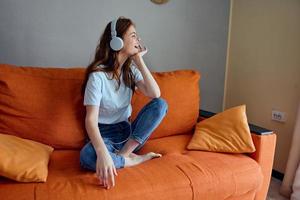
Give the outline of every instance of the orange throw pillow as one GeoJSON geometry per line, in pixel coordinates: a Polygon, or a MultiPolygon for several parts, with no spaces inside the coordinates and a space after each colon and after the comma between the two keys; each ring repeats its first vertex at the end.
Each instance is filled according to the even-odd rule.
{"type": "Polygon", "coordinates": [[[194,134],[187,147],[187,149],[192,150],[201,150],[217,152],[236,153],[250,153],[255,151],[255,147],[252,140],[250,130],[248,124],[246,113],[246,108],[245,104],[240,106],[234,107],[218,114],[210,118],[204,120],[197,123],[194,134]]]}
{"type": "Polygon", "coordinates": [[[24,182],[45,182],[47,178],[48,174],[48,164],[50,156],[53,151],[53,148],[47,145],[30,140],[20,138],[16,136],[8,135],[4,134],[0,134],[0,175],[17,181],[24,182]]]}

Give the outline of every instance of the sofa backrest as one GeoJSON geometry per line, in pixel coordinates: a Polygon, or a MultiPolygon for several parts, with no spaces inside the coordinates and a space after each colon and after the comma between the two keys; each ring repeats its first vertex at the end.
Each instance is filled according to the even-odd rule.
{"type": "MultiPolygon", "coordinates": [[[[0,133],[15,135],[23,138],[30,139],[50,145],[56,149],[78,149],[83,146],[86,135],[84,124],[85,110],[80,92],[83,81],[85,69],[81,67],[75,68],[48,68],[25,66],[19,66],[4,64],[0,64],[0,133]]],[[[185,133],[193,129],[198,116],[199,106],[199,81],[200,75],[197,71],[189,70],[179,70],[171,72],[151,72],[161,88],[161,97],[167,101],[169,106],[167,115],[159,126],[152,135],[151,138],[156,138],[165,136],[185,133]]],[[[139,111],[150,99],[137,92],[132,99],[132,104],[133,108],[132,119],[134,119],[139,111]]]]}
{"type": "MultiPolygon", "coordinates": [[[[167,101],[168,105],[168,109],[167,114],[159,126],[155,129],[153,133],[150,137],[150,139],[179,134],[191,132],[194,128],[198,118],[199,114],[199,105],[200,97],[199,82],[200,76],[199,72],[192,70],[175,70],[177,71],[163,72],[157,72],[151,73],[161,89],[161,97],[167,101]]],[[[133,113],[132,111],[132,120],[134,120],[139,112],[146,103],[151,99],[141,94],[138,90],[132,98],[133,113]]]]}
{"type": "Polygon", "coordinates": [[[0,133],[10,134],[37,141],[47,144],[55,148],[77,148],[83,144],[84,138],[84,119],[85,111],[82,105],[82,98],[80,94],[80,88],[82,83],[84,72],[83,68],[72,69],[60,68],[19,67],[8,65],[0,65],[0,133]]]}

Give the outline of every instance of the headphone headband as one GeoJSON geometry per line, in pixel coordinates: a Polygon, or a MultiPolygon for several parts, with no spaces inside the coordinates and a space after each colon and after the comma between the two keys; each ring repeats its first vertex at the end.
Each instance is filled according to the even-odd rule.
{"type": "Polygon", "coordinates": [[[114,19],[113,21],[112,19],[111,26],[111,33],[112,37],[115,36],[117,36],[116,28],[116,24],[118,19],[114,19]]]}

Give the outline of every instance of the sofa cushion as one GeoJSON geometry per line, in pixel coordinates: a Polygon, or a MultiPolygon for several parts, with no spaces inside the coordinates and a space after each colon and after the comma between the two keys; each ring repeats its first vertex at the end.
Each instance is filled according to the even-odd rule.
{"type": "MultiPolygon", "coordinates": [[[[191,137],[191,133],[187,135],[178,135],[150,140],[146,144],[138,153],[142,153],[152,151],[164,152],[162,157],[150,160],[136,166],[118,169],[118,176],[116,176],[116,186],[108,190],[101,188],[93,172],[82,170],[79,166],[79,151],[71,150],[55,150],[51,156],[51,161],[49,167],[49,173],[47,182],[43,184],[37,184],[35,190],[35,197],[40,200],[69,199],[108,199],[136,200],[141,198],[150,200],[158,198],[163,199],[216,199],[221,200],[226,199],[237,199],[244,196],[253,196],[259,188],[262,181],[262,174],[259,166],[254,160],[247,156],[242,154],[230,154],[200,151],[186,151],[184,148],[191,137]]],[[[6,189],[10,187],[11,191],[7,199],[12,199],[22,194],[18,190],[18,186],[13,188],[6,184],[2,184],[0,179],[0,195],[6,189]]],[[[32,192],[29,187],[29,192],[32,192]]]]}
{"type": "Polygon", "coordinates": [[[63,150],[61,151],[54,151],[49,168],[49,176],[46,184],[37,185],[36,190],[36,198],[40,200],[46,199],[49,200],[61,199],[59,200],[80,199],[92,200],[97,199],[109,199],[113,200],[117,199],[128,200],[135,200],[139,199],[152,200],[158,196],[162,199],[192,199],[192,191],[190,187],[190,183],[186,176],[179,171],[179,169],[169,164],[169,162],[174,162],[172,157],[165,156],[164,161],[158,159],[154,159],[149,162],[143,163],[137,166],[126,168],[118,169],[118,176],[115,176],[116,186],[108,190],[101,187],[98,180],[93,172],[83,170],[79,168],[79,151],[71,151],[63,150]]]}
{"type": "Polygon", "coordinates": [[[15,136],[4,134],[0,134],[0,175],[17,181],[26,182],[45,182],[47,178],[48,172],[48,164],[50,155],[54,149],[52,147],[30,140],[20,138],[15,136]]]}
{"type": "MultiPolygon", "coordinates": [[[[158,138],[171,135],[181,134],[193,130],[198,118],[199,112],[199,104],[200,100],[199,85],[200,73],[194,70],[176,70],[169,72],[156,72],[152,73],[154,78],[159,86],[161,91],[161,97],[167,101],[168,105],[168,110],[166,115],[160,124],[149,138],[158,138]]],[[[135,93],[132,99],[133,110],[132,115],[132,120],[134,120],[143,106],[149,102],[150,98],[146,97],[139,91],[135,93]]]]}
{"type": "Polygon", "coordinates": [[[143,154],[151,151],[160,153],[164,156],[172,156],[176,159],[180,159],[181,157],[185,157],[186,161],[182,163],[177,163],[177,167],[190,179],[194,193],[194,199],[230,199],[235,197],[242,196],[247,193],[251,196],[259,189],[260,189],[263,179],[261,168],[255,160],[244,154],[219,153],[213,152],[189,150],[185,148],[187,146],[193,135],[191,134],[182,134],[184,135],[179,135],[150,140],[144,146],[137,154],[143,154]]]}
{"type": "Polygon", "coordinates": [[[56,148],[80,148],[84,143],[85,136],[84,123],[84,119],[85,111],[80,93],[84,72],[84,68],[71,68],[73,69],[62,68],[16,67],[18,66],[1,64],[0,69],[0,132],[2,133],[14,135],[44,143],[56,148]]]}
{"type": "Polygon", "coordinates": [[[246,105],[241,105],[229,109],[215,115],[205,120],[201,121],[197,123],[193,137],[189,143],[187,148],[191,150],[202,150],[218,152],[241,153],[251,153],[255,151],[255,147],[252,140],[250,130],[248,124],[246,113],[246,105]]]}
{"type": "Polygon", "coordinates": [[[190,163],[184,163],[179,166],[189,178],[193,184],[195,191],[194,199],[229,199],[233,197],[240,196],[250,192],[257,191],[261,188],[263,181],[263,177],[261,169],[257,162],[246,155],[242,154],[236,154],[222,153],[199,151],[189,151],[185,155],[194,161],[190,163]]]}

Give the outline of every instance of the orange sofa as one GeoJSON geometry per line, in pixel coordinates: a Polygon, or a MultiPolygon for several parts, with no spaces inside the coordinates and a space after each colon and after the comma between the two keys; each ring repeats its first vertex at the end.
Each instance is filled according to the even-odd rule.
{"type": "MultiPolygon", "coordinates": [[[[234,154],[187,150],[186,147],[192,137],[196,122],[205,119],[207,112],[198,112],[200,99],[199,85],[200,73],[193,70],[179,70],[168,72],[151,72],[161,88],[161,95],[168,103],[168,113],[159,126],[154,132],[139,153],[145,153],[151,151],[160,152],[163,156],[132,167],[119,169],[115,187],[107,190],[99,186],[94,173],[80,168],[79,161],[79,152],[84,143],[86,135],[84,124],[85,109],[82,103],[82,98],[80,91],[84,73],[84,67],[62,68],[55,67],[46,68],[0,64],[0,133],[13,135],[37,141],[51,146],[55,149],[50,158],[47,181],[43,183],[20,183],[0,176],[0,199],[49,200],[62,200],[79,199],[92,200],[97,199],[118,200],[162,199],[171,200],[199,199],[210,200],[265,200],[271,175],[276,139],[275,134],[262,135],[252,132],[252,138],[256,148],[256,152],[249,154],[234,154]]],[[[135,118],[138,112],[149,99],[138,92],[132,97],[133,112],[131,118],[135,118]]]]}

